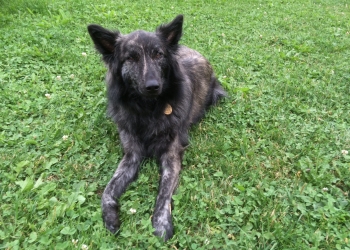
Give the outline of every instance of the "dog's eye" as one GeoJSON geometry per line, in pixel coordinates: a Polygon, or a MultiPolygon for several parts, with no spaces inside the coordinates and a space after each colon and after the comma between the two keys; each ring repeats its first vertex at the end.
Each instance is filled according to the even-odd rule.
{"type": "Polygon", "coordinates": [[[161,52],[159,51],[154,54],[154,59],[161,59],[162,58],[164,54],[161,52]]]}
{"type": "Polygon", "coordinates": [[[131,56],[127,56],[126,59],[126,61],[132,62],[135,61],[135,58],[131,56]]]}

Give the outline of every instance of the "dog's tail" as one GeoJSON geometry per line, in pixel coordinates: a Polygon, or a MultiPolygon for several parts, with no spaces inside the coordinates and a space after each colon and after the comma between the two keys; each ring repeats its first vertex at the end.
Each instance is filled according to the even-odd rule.
{"type": "Polygon", "coordinates": [[[212,93],[211,99],[209,105],[213,105],[217,104],[218,101],[222,98],[227,96],[227,94],[220,84],[219,80],[213,75],[211,78],[212,93]]]}

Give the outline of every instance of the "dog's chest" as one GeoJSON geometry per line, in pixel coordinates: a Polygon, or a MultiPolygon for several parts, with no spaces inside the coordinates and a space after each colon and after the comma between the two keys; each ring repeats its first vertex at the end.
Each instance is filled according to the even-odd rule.
{"type": "Polygon", "coordinates": [[[174,132],[179,130],[181,126],[181,121],[178,120],[172,111],[171,115],[169,110],[166,111],[170,114],[146,115],[124,114],[118,117],[117,124],[120,129],[125,130],[129,133],[137,137],[142,141],[146,138],[150,139],[153,138],[156,140],[164,137],[173,136],[174,132]]]}
{"type": "Polygon", "coordinates": [[[132,123],[130,120],[123,122],[125,123],[118,124],[119,130],[124,130],[136,140],[143,150],[146,156],[150,156],[149,157],[161,154],[165,150],[166,150],[171,143],[176,137],[177,134],[182,130],[175,118],[169,115],[164,115],[157,117],[146,117],[140,116],[132,118],[132,123]]]}

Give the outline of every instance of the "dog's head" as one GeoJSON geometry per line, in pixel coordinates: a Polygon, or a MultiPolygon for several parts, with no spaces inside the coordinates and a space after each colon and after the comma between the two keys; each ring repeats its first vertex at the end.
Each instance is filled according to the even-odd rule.
{"type": "Polygon", "coordinates": [[[116,79],[127,88],[132,88],[139,94],[145,97],[153,98],[159,96],[167,86],[171,72],[171,68],[174,61],[174,55],[178,47],[178,43],[182,35],[183,15],[178,15],[174,20],[167,24],[161,25],[156,29],[156,32],[152,33],[139,30],[123,36],[119,31],[114,32],[106,29],[98,25],[93,24],[88,26],[88,30],[97,50],[102,54],[102,57],[114,79],[116,79]]]}

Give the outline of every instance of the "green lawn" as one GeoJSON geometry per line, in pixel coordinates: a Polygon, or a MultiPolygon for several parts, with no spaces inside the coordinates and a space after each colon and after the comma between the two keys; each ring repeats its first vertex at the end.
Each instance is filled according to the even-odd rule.
{"type": "Polygon", "coordinates": [[[323,249],[350,249],[350,153],[350,84],[350,4],[348,0],[318,0],[266,1],[260,0],[214,1],[204,0],[182,1],[126,1],[0,0],[0,245],[0,249],[323,249]],[[103,227],[100,208],[101,193],[114,172],[122,156],[116,127],[105,115],[106,104],[104,80],[105,69],[87,33],[86,25],[95,23],[127,33],[137,29],[152,31],[160,24],[171,20],[179,13],[185,14],[184,34],[181,43],[199,51],[211,61],[220,80],[230,96],[209,112],[205,119],[191,131],[191,144],[184,157],[180,185],[174,199],[173,221],[175,228],[175,236],[165,244],[152,235],[151,219],[158,186],[158,169],[154,161],[145,162],[138,178],[121,198],[121,216],[123,224],[117,237],[109,234],[103,227]]]}

